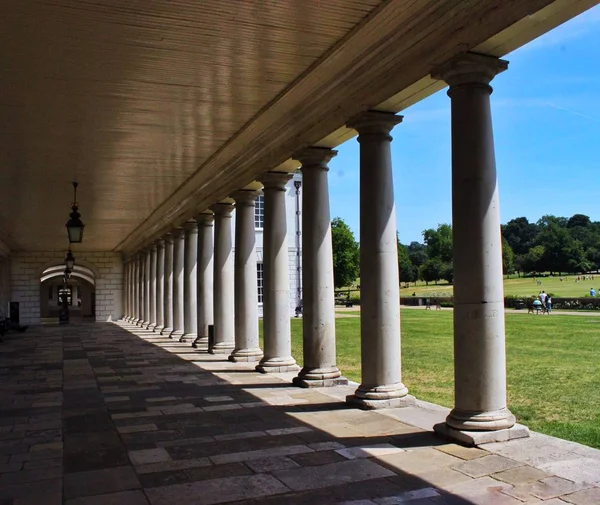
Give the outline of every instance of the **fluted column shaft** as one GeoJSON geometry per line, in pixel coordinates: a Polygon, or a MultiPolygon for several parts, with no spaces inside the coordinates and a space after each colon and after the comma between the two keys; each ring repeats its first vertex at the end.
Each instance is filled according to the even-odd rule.
{"type": "Polygon", "coordinates": [[[156,326],[156,307],[157,297],[156,299],[157,291],[157,249],[156,244],[152,244],[150,248],[150,280],[149,313],[149,323],[148,328],[153,330],[156,326]]]}
{"type": "Polygon", "coordinates": [[[264,186],[264,202],[263,265],[264,273],[263,290],[264,356],[255,370],[265,373],[274,372],[296,371],[300,369],[291,354],[291,335],[289,289],[289,254],[287,240],[287,230],[285,200],[286,196],[286,184],[291,178],[291,174],[270,172],[263,175],[260,179],[264,186]]]}
{"type": "Polygon", "coordinates": [[[401,353],[399,281],[395,207],[392,172],[390,131],[402,118],[391,113],[368,111],[353,119],[348,125],[358,131],[360,147],[360,245],[361,293],[361,383],[354,395],[348,397],[348,401],[362,408],[382,408],[395,407],[414,403],[414,398],[406,395],[408,391],[401,381],[401,353]]]}
{"type": "Polygon", "coordinates": [[[234,275],[231,226],[233,204],[220,203],[210,207],[215,215],[215,235],[214,240],[215,244],[214,273],[214,344],[208,349],[211,354],[230,354],[234,347],[234,275]]]}
{"type": "Polygon", "coordinates": [[[502,255],[499,204],[490,101],[491,88],[488,84],[496,74],[506,69],[509,62],[476,54],[467,53],[442,66],[434,75],[450,84],[448,94],[451,98],[452,156],[453,262],[454,272],[454,348],[455,370],[455,406],[447,418],[447,425],[458,430],[493,431],[513,427],[515,418],[506,406],[506,374],[502,255]]]}
{"type": "Polygon", "coordinates": [[[173,326],[172,338],[179,338],[183,335],[184,327],[184,251],[185,234],[183,229],[177,229],[172,232],[173,236],[173,326]]]}
{"type": "Polygon", "coordinates": [[[208,326],[214,323],[213,299],[214,293],[214,264],[213,260],[214,256],[214,242],[213,238],[214,218],[212,214],[204,213],[197,216],[198,228],[198,247],[197,282],[197,340],[193,345],[195,348],[198,343],[204,344],[208,344],[208,326]]]}
{"type": "Polygon", "coordinates": [[[235,250],[234,270],[235,274],[234,288],[235,324],[235,348],[229,358],[233,362],[243,361],[248,362],[259,361],[262,357],[262,352],[259,346],[257,275],[255,244],[255,202],[258,195],[257,191],[238,191],[232,195],[236,203],[235,250]]]}
{"type": "Polygon", "coordinates": [[[173,310],[173,266],[174,246],[172,234],[168,233],[165,237],[164,287],[164,303],[163,307],[164,313],[164,327],[160,334],[169,336],[173,330],[173,310]]]}
{"type": "Polygon", "coordinates": [[[195,220],[187,221],[185,225],[184,281],[184,333],[180,339],[181,342],[190,339],[193,343],[197,337],[197,276],[198,226],[195,220]]]}
{"type": "Polygon", "coordinates": [[[165,266],[165,243],[164,239],[159,239],[157,243],[156,280],[156,326],[154,329],[155,332],[161,332],[164,328],[164,286],[165,282],[164,278],[165,266]]]}
{"type": "Polygon", "coordinates": [[[330,149],[313,147],[303,150],[294,157],[302,163],[303,204],[302,221],[302,255],[303,265],[302,274],[303,296],[303,345],[304,365],[294,383],[303,387],[319,387],[346,384],[347,380],[341,378],[341,373],[336,364],[333,258],[328,182],[328,161],[338,153],[330,149]]]}

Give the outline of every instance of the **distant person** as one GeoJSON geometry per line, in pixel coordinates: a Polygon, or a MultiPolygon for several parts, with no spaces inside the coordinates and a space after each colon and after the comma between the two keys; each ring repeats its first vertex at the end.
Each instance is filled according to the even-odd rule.
{"type": "Polygon", "coordinates": [[[546,291],[542,291],[539,295],[539,299],[540,299],[542,305],[545,305],[546,300],[547,296],[548,295],[544,292],[546,291]]]}
{"type": "Polygon", "coordinates": [[[552,299],[550,295],[548,295],[546,299],[546,309],[549,315],[550,312],[551,314],[552,308],[552,299]]]}
{"type": "Polygon", "coordinates": [[[591,297],[595,297],[596,293],[593,287],[590,289],[590,293],[589,293],[591,297]]]}

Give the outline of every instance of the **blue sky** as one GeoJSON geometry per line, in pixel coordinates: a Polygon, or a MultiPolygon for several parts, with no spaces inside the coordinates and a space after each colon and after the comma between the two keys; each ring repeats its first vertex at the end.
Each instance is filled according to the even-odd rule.
{"type": "MultiPolygon", "coordinates": [[[[509,69],[493,80],[492,106],[502,223],[522,215],[534,222],[545,214],[568,216],[577,213],[589,215],[592,220],[600,220],[600,5],[504,57],[510,62],[509,69]]],[[[450,102],[444,90],[403,111],[404,121],[393,130],[392,152],[398,229],[403,243],[422,239],[421,233],[424,229],[451,222],[451,187],[450,102]]],[[[358,236],[358,144],[354,138],[338,148],[338,155],[330,163],[331,214],[344,219],[358,236]]]]}

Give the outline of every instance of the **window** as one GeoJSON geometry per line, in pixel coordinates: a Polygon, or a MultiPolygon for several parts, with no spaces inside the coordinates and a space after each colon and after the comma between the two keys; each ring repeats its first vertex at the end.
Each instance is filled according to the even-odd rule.
{"type": "Polygon", "coordinates": [[[258,299],[258,303],[263,303],[263,285],[264,273],[263,264],[264,263],[261,262],[257,263],[257,279],[258,299]]]}
{"type": "Polygon", "coordinates": [[[264,228],[264,194],[257,197],[255,204],[255,228],[260,229],[264,228]]]}

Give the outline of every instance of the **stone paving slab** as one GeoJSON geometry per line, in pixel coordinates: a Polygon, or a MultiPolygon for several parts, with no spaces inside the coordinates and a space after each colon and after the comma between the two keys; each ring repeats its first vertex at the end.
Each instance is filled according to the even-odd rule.
{"type": "Polygon", "coordinates": [[[217,356],[125,323],[34,327],[14,338],[9,335],[0,348],[0,505],[192,505],[232,503],[239,505],[390,505],[403,502],[412,505],[507,505],[542,503],[549,505],[599,505],[600,451],[536,434],[530,439],[472,449],[446,442],[432,433],[432,426],[445,416],[446,409],[420,401],[413,407],[382,412],[367,412],[348,407],[343,400],[357,385],[302,390],[290,385],[295,373],[257,374],[250,363],[232,363],[217,356]]]}

